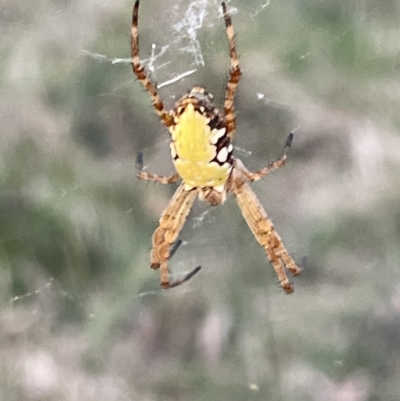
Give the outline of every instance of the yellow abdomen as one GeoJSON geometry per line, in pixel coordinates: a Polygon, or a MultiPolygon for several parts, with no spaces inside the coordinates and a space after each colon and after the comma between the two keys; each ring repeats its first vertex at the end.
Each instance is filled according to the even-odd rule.
{"type": "Polygon", "coordinates": [[[215,187],[219,187],[224,186],[231,172],[232,166],[228,161],[228,156],[232,149],[224,146],[217,152],[217,141],[226,134],[225,128],[219,129],[211,129],[209,124],[210,119],[199,111],[195,109],[193,104],[189,103],[177,120],[177,124],[170,128],[172,142],[171,143],[171,152],[176,170],[186,184],[191,187],[215,187]]]}

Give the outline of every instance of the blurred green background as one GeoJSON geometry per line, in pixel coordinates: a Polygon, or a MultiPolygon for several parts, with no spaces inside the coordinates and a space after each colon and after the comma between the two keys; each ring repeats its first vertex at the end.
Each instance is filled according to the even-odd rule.
{"type": "MultiPolygon", "coordinates": [[[[287,297],[279,288],[273,269],[249,231],[232,197],[218,209],[197,202],[180,236],[184,242],[170,264],[174,277],[202,264],[203,270],[186,285],[167,292],[160,289],[158,273],[149,268],[150,239],[160,216],[176,187],[140,182],[135,178],[135,156],[141,150],[149,172],[167,175],[173,171],[168,148],[168,135],[153,110],[148,96],[132,74],[128,58],[132,3],[120,0],[31,0],[0,3],[0,400],[80,400],[167,400],[295,400],[394,401],[400,399],[400,295],[399,250],[400,216],[400,2],[393,0],[231,1],[230,5],[243,74],[236,101],[238,123],[236,155],[253,171],[280,157],[288,132],[296,130],[287,165],[253,186],[292,255],[305,268],[301,276],[294,278],[295,293],[287,297]]],[[[229,67],[228,48],[219,2],[212,0],[142,0],[139,19],[141,54],[159,85],[188,70],[197,69],[193,74],[159,90],[168,109],[178,98],[195,84],[204,84],[221,104],[229,67]]]]}

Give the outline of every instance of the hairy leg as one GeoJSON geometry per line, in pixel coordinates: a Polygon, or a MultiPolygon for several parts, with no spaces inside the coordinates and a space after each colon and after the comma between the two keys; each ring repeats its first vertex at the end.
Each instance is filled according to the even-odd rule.
{"type": "Polygon", "coordinates": [[[228,81],[226,89],[224,105],[225,118],[226,120],[227,134],[232,142],[236,127],[236,121],[234,107],[234,99],[236,90],[240,79],[241,73],[239,63],[239,59],[237,53],[233,27],[231,18],[227,10],[226,4],[223,1],[222,6],[226,29],[229,45],[231,64],[229,81],[228,81]]]}
{"type": "Polygon", "coordinates": [[[136,164],[136,169],[137,171],[136,175],[138,179],[155,181],[161,184],[169,184],[177,182],[180,178],[179,174],[176,172],[170,176],[166,177],[167,176],[161,176],[143,171],[143,155],[144,154],[140,153],[137,155],[136,164]]]}
{"type": "Polygon", "coordinates": [[[241,171],[248,181],[257,181],[261,179],[271,172],[283,166],[287,159],[287,153],[290,148],[293,138],[293,132],[288,137],[285,146],[283,154],[280,158],[272,163],[266,167],[256,172],[250,172],[243,164],[240,160],[236,159],[237,168],[241,171]]]}
{"type": "Polygon", "coordinates": [[[133,9],[131,29],[131,48],[132,70],[139,81],[150,95],[156,112],[165,126],[170,127],[173,123],[173,118],[168,111],[164,109],[163,103],[157,91],[156,87],[147,76],[144,67],[140,64],[139,51],[138,21],[139,0],[136,0],[133,9]]]}
{"type": "Polygon", "coordinates": [[[176,281],[170,282],[169,275],[168,264],[171,254],[171,248],[176,241],[189,213],[192,206],[197,196],[197,191],[193,190],[187,192],[184,188],[184,184],[181,184],[177,190],[161,216],[159,226],[155,231],[152,238],[153,244],[153,248],[151,254],[151,266],[154,270],[160,268],[161,286],[166,289],[178,286],[189,279],[200,270],[199,266],[182,279],[176,281]]]}
{"type": "Polygon", "coordinates": [[[243,216],[256,239],[264,249],[268,258],[273,266],[278,277],[280,284],[286,293],[292,293],[294,289],[288,278],[285,267],[294,275],[300,274],[301,270],[286,250],[280,237],[276,231],[272,222],[268,217],[263,207],[250,187],[243,176],[234,171],[232,177],[229,189],[235,196],[243,216]]]}

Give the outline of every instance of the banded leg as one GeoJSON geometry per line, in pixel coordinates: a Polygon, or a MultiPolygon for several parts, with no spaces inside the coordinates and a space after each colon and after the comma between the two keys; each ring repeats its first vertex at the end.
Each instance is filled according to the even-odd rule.
{"type": "Polygon", "coordinates": [[[180,178],[179,174],[175,172],[175,173],[168,177],[164,176],[161,176],[143,171],[143,155],[142,153],[138,153],[136,161],[136,168],[137,172],[136,175],[138,179],[149,180],[155,181],[161,184],[169,184],[174,183],[180,179],[180,178]]]}
{"type": "Polygon", "coordinates": [[[287,159],[287,153],[291,145],[293,138],[293,132],[288,137],[286,143],[283,154],[281,158],[275,161],[266,167],[256,172],[250,172],[243,164],[240,160],[236,159],[235,167],[239,169],[243,174],[249,182],[257,181],[261,179],[274,170],[283,166],[287,159]]]}
{"type": "Polygon", "coordinates": [[[177,190],[161,216],[160,223],[153,235],[153,248],[151,254],[151,268],[156,269],[160,268],[161,286],[165,289],[175,287],[188,280],[200,270],[200,266],[196,268],[181,279],[170,282],[169,275],[168,264],[171,254],[171,248],[176,241],[190,211],[191,207],[197,196],[197,190],[185,191],[183,182],[177,190]]]}
{"type": "Polygon", "coordinates": [[[241,73],[239,63],[239,59],[237,54],[232,21],[227,9],[225,2],[222,2],[222,6],[226,29],[226,32],[229,44],[230,56],[231,61],[230,76],[226,89],[224,105],[224,110],[226,121],[227,134],[232,142],[236,127],[236,121],[234,107],[234,100],[236,89],[240,79],[241,73]]]}
{"type": "Polygon", "coordinates": [[[131,29],[131,48],[132,70],[138,79],[150,95],[156,112],[165,126],[170,127],[173,123],[173,117],[164,108],[163,103],[158,94],[156,87],[147,76],[145,72],[144,67],[140,64],[139,53],[138,21],[139,0],[136,0],[133,9],[131,29]]]}
{"type": "Polygon", "coordinates": [[[289,254],[283,244],[282,240],[276,231],[272,222],[268,217],[265,211],[250,187],[244,180],[245,178],[239,175],[235,176],[233,175],[229,190],[233,192],[243,215],[249,227],[256,239],[263,248],[277,275],[281,286],[286,293],[291,293],[295,290],[288,278],[285,267],[294,275],[300,274],[301,270],[289,254]]]}

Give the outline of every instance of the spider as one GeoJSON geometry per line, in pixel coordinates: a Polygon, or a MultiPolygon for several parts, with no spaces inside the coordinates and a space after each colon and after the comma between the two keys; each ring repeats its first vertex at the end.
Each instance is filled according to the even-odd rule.
{"type": "Polygon", "coordinates": [[[213,96],[201,86],[195,86],[185,95],[178,100],[171,111],[166,110],[154,84],[147,75],[139,60],[138,22],[139,0],[135,0],[133,10],[131,32],[131,60],[133,72],[151,97],[154,108],[161,121],[168,129],[171,137],[170,148],[176,172],[169,177],[156,175],[143,171],[142,154],[137,155],[137,178],[145,180],[150,180],[163,184],[169,184],[182,181],[160,218],[159,225],[152,237],[151,268],[160,270],[161,286],[165,289],[175,287],[190,279],[201,269],[198,267],[179,280],[170,280],[168,266],[169,260],[177,247],[179,234],[194,202],[197,197],[215,206],[224,203],[228,192],[233,192],[243,216],[256,239],[264,249],[267,256],[274,268],[283,289],[288,294],[295,290],[288,278],[286,268],[293,275],[300,274],[301,270],[288,253],[273,225],[255,194],[248,183],[259,180],[269,173],[284,165],[293,137],[293,132],[288,136],[282,157],[274,162],[256,172],[250,172],[241,161],[233,156],[232,142],[236,128],[234,98],[241,74],[231,18],[224,1],[222,7],[230,53],[230,75],[226,89],[223,112],[217,109],[213,101],[213,96]]]}

